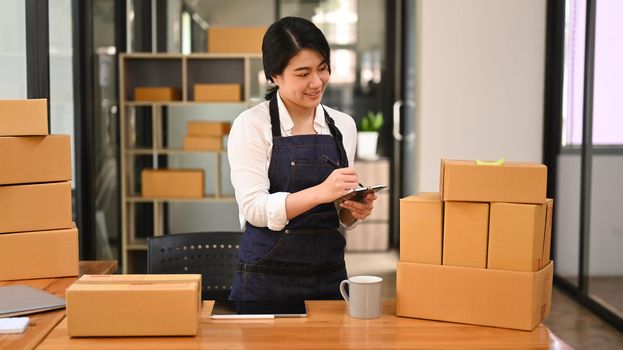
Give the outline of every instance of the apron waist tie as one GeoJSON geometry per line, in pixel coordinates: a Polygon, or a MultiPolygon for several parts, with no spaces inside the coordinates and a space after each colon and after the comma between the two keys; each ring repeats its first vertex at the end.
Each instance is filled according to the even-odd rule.
{"type": "Polygon", "coordinates": [[[313,277],[339,271],[345,269],[345,264],[343,260],[342,262],[336,264],[314,268],[283,267],[240,263],[237,266],[237,272],[265,274],[292,277],[313,277]]]}

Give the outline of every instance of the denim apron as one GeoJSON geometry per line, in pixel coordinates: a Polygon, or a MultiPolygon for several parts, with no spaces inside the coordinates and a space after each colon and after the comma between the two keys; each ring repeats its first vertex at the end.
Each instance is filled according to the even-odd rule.
{"type": "MultiPolygon", "coordinates": [[[[274,231],[264,227],[256,227],[247,222],[242,239],[236,273],[230,296],[232,300],[341,299],[339,285],[347,276],[344,260],[345,239],[338,229],[340,224],[334,203],[325,203],[317,206],[289,221],[282,231],[274,231]]],[[[326,156],[343,166],[349,163],[342,142],[342,137],[333,120],[323,108],[325,119],[332,135],[299,135],[282,138],[276,94],[269,103],[273,141],[272,153],[268,173],[270,184],[269,193],[284,192],[294,193],[319,184],[325,180],[334,169],[322,156],[326,156]]]]}

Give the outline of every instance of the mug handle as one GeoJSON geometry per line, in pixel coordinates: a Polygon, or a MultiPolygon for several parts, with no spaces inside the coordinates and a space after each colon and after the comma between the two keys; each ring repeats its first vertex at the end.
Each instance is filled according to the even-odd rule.
{"type": "Polygon", "coordinates": [[[345,285],[350,283],[349,282],[348,280],[343,280],[340,284],[340,285],[339,289],[342,296],[347,303],[349,303],[349,297],[345,290],[345,285]]]}

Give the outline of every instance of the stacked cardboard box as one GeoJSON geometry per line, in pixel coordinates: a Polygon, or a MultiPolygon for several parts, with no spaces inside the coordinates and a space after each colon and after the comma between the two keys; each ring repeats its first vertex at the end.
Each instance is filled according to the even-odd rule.
{"type": "Polygon", "coordinates": [[[400,200],[401,248],[397,272],[397,315],[437,320],[528,330],[533,330],[550,311],[553,264],[549,259],[553,202],[545,197],[547,169],[543,164],[509,162],[494,164],[469,161],[442,160],[440,193],[423,193],[400,200]]]}
{"type": "Polygon", "coordinates": [[[223,137],[228,134],[231,126],[229,122],[194,121],[193,121],[190,121],[187,126],[187,134],[184,139],[183,149],[193,151],[219,151],[223,150],[223,137]]]}
{"type": "Polygon", "coordinates": [[[202,198],[204,195],[204,173],[203,169],[144,169],[141,173],[141,185],[143,197],[160,198],[202,198]]]}
{"type": "Polygon", "coordinates": [[[240,102],[241,100],[242,89],[240,84],[194,84],[194,100],[202,102],[240,102]]]}
{"type": "Polygon", "coordinates": [[[262,43],[264,35],[266,31],[266,27],[210,27],[208,30],[208,52],[213,53],[233,53],[237,54],[246,53],[262,53],[262,43]]]}
{"type": "Polygon", "coordinates": [[[179,89],[174,87],[162,86],[164,87],[136,87],[134,90],[134,101],[151,102],[181,101],[181,93],[179,89]]]}
{"type": "Polygon", "coordinates": [[[78,232],[72,221],[71,188],[70,137],[66,135],[48,135],[47,101],[43,98],[34,100],[0,100],[0,280],[9,280],[69,276],[78,275],[78,232]]]}
{"type": "Polygon", "coordinates": [[[193,274],[179,275],[84,275],[66,290],[68,335],[73,337],[96,336],[170,336],[195,335],[199,324],[201,309],[201,275],[193,274]]]}

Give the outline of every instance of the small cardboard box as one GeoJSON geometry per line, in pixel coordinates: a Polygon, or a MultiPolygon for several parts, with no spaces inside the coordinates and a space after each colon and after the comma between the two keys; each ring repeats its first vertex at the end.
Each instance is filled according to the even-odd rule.
{"type": "Polygon", "coordinates": [[[217,121],[219,122],[211,121],[190,121],[187,125],[187,135],[190,136],[215,137],[222,137],[228,134],[231,127],[231,123],[229,122],[217,121]]]}
{"type": "Polygon", "coordinates": [[[142,188],[142,197],[181,198],[202,198],[204,195],[204,173],[202,169],[144,169],[141,174],[142,188]]]}
{"type": "Polygon", "coordinates": [[[72,228],[72,216],[71,187],[70,182],[53,182],[37,184],[0,186],[0,233],[63,229],[72,228]]]}
{"type": "Polygon", "coordinates": [[[223,150],[223,142],[222,138],[218,137],[210,136],[185,136],[183,143],[183,149],[191,151],[195,150],[208,151],[219,151],[223,150]]]}
{"type": "Polygon", "coordinates": [[[443,265],[447,265],[480,268],[485,268],[487,261],[487,241],[489,218],[489,203],[461,202],[445,202],[444,228],[443,239],[443,265]]]}
{"type": "Polygon", "coordinates": [[[208,30],[208,52],[213,53],[262,53],[262,46],[263,38],[267,28],[263,27],[210,27],[208,30]]]}
{"type": "Polygon", "coordinates": [[[0,100],[0,136],[17,136],[40,135],[48,135],[47,99],[30,99],[28,100],[0,100]]]}
{"type": "Polygon", "coordinates": [[[12,137],[0,137],[0,181],[0,185],[34,183],[43,182],[66,181],[71,179],[70,135],[49,135],[47,136],[12,137]]]}
{"type": "Polygon", "coordinates": [[[544,243],[543,253],[541,261],[542,266],[540,267],[542,268],[549,263],[551,250],[551,238],[553,207],[553,199],[547,199],[546,224],[545,228],[544,243]]]}
{"type": "Polygon", "coordinates": [[[531,331],[550,313],[553,275],[553,261],[538,272],[520,272],[400,262],[397,269],[396,309],[397,315],[418,318],[517,329],[531,331]]]}
{"type": "Polygon", "coordinates": [[[204,102],[241,102],[241,93],[242,89],[240,84],[194,84],[194,100],[204,102]]]}
{"type": "Polygon", "coordinates": [[[440,185],[443,201],[450,201],[501,202],[544,204],[546,200],[547,170],[546,165],[535,163],[511,162],[507,161],[502,165],[478,165],[476,161],[452,160],[441,159],[441,168],[440,185]]]}
{"type": "Polygon", "coordinates": [[[101,336],[170,336],[195,335],[199,324],[201,309],[201,275],[196,274],[178,275],[84,275],[66,290],[67,316],[68,335],[72,337],[101,336]]]}
{"type": "Polygon", "coordinates": [[[426,192],[400,199],[400,261],[434,264],[442,264],[442,258],[443,205],[439,193],[426,192]]]}
{"type": "Polygon", "coordinates": [[[542,264],[545,235],[547,204],[491,203],[487,268],[492,269],[529,272],[534,272],[541,269],[542,264]]]}
{"type": "Polygon", "coordinates": [[[0,281],[9,280],[63,277],[70,276],[77,276],[79,272],[78,230],[75,226],[69,229],[0,234],[0,281]]]}
{"type": "Polygon", "coordinates": [[[179,89],[172,87],[136,87],[134,91],[134,100],[137,101],[153,102],[166,101],[181,101],[181,94],[179,89]]]}

